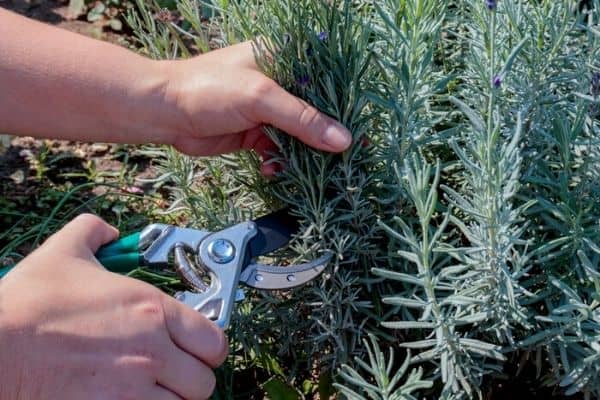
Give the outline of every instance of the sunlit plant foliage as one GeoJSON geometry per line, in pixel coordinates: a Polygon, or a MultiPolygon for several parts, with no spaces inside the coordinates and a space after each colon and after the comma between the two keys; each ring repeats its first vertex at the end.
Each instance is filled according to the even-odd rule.
{"type": "Polygon", "coordinates": [[[264,71],[284,87],[342,122],[353,132],[353,146],[340,156],[317,152],[269,127],[267,131],[281,149],[276,160],[286,167],[275,181],[266,182],[258,173],[256,156],[248,154],[212,159],[191,159],[167,149],[155,149],[164,175],[158,180],[171,189],[174,212],[183,212],[191,223],[217,227],[287,204],[302,220],[302,230],[289,249],[278,256],[291,261],[312,258],[328,250],[337,254],[327,273],[313,284],[288,294],[252,293],[238,311],[231,334],[234,354],[221,382],[217,398],[236,397],[230,376],[255,367],[286,383],[292,395],[310,397],[317,391],[324,397],[331,377],[340,395],[351,399],[482,398],[488,384],[518,360],[535,365],[538,385],[591,399],[600,396],[600,77],[600,2],[489,0],[428,1],[424,0],[345,0],[219,1],[207,4],[191,0],[175,0],[177,8],[169,11],[140,2],[140,14],[128,17],[144,52],[155,58],[183,57],[248,39],[255,40],[256,57],[264,71]],[[386,357],[379,347],[392,349],[386,357]]]}

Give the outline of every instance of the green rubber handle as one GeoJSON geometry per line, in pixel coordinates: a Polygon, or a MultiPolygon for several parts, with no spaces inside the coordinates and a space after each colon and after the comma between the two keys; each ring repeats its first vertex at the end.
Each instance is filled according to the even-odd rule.
{"type": "Polygon", "coordinates": [[[0,268],[0,279],[10,271],[13,267],[14,266],[8,266],[0,268]]]}
{"type": "MultiPolygon", "coordinates": [[[[140,233],[138,232],[117,240],[102,247],[97,251],[95,255],[102,265],[110,271],[120,273],[126,273],[135,269],[141,265],[141,255],[139,251],[139,245],[140,233]]],[[[7,274],[15,265],[12,265],[0,268],[0,278],[7,274]]]]}
{"type": "Polygon", "coordinates": [[[102,257],[97,257],[100,263],[107,269],[113,272],[121,273],[125,273],[130,272],[135,269],[141,265],[141,254],[138,252],[131,253],[127,253],[102,257]]]}
{"type": "Polygon", "coordinates": [[[122,238],[103,246],[97,251],[95,255],[99,260],[105,258],[131,253],[135,253],[139,252],[139,242],[141,233],[137,232],[122,238]]]}
{"type": "Polygon", "coordinates": [[[96,257],[104,267],[113,272],[126,273],[140,266],[141,260],[141,256],[139,250],[139,245],[140,233],[138,232],[124,237],[102,247],[95,254],[96,257]]]}

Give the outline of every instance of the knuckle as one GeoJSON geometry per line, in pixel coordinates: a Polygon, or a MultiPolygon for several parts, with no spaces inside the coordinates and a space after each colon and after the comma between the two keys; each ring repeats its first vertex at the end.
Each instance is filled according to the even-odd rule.
{"type": "Polygon", "coordinates": [[[145,373],[150,376],[159,376],[161,372],[165,369],[166,361],[156,353],[152,352],[148,352],[146,356],[146,361],[142,364],[140,369],[145,373]]]}
{"type": "Polygon", "coordinates": [[[264,99],[269,98],[273,92],[276,87],[276,83],[270,79],[263,76],[250,84],[248,91],[248,108],[252,111],[253,115],[259,115],[262,109],[265,102],[264,99]]]}
{"type": "Polygon", "coordinates": [[[255,102],[265,97],[269,96],[272,91],[276,85],[274,81],[265,77],[264,79],[257,79],[255,83],[253,83],[249,91],[251,99],[255,102]]]}
{"type": "Polygon", "coordinates": [[[147,316],[150,318],[157,318],[161,316],[162,312],[162,306],[156,302],[154,301],[147,301],[140,305],[140,309],[139,311],[143,314],[141,315],[147,316]]]}
{"type": "Polygon", "coordinates": [[[97,226],[100,225],[104,225],[106,224],[103,219],[93,214],[89,213],[84,213],[79,215],[73,219],[73,223],[89,225],[97,226]]]}
{"type": "MultiPolygon", "coordinates": [[[[138,291],[135,297],[139,307],[139,310],[144,313],[152,315],[162,314],[163,310],[163,305],[162,298],[164,295],[158,288],[154,287],[147,283],[142,283],[142,285],[138,286],[138,291]]],[[[137,283],[140,281],[133,281],[137,283]]]]}
{"type": "Polygon", "coordinates": [[[165,326],[165,318],[164,311],[162,303],[159,298],[155,295],[151,295],[146,299],[140,302],[137,308],[137,313],[143,320],[148,321],[160,326],[165,326]]]}
{"type": "Polygon", "coordinates": [[[300,125],[306,127],[317,128],[317,125],[321,122],[320,113],[316,109],[306,104],[305,104],[300,114],[299,119],[300,125]]]}
{"type": "Polygon", "coordinates": [[[131,360],[131,366],[136,370],[146,376],[156,376],[165,368],[166,362],[163,357],[160,356],[158,352],[147,346],[133,350],[133,356],[131,360]]]}

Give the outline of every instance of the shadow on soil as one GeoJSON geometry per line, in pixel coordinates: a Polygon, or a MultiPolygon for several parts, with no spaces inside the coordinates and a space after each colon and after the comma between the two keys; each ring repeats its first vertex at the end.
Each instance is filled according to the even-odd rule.
{"type": "Polygon", "coordinates": [[[27,0],[0,0],[0,7],[8,9],[20,14],[52,24],[57,24],[65,20],[65,17],[56,11],[66,5],[64,4],[53,1],[27,0]]]}

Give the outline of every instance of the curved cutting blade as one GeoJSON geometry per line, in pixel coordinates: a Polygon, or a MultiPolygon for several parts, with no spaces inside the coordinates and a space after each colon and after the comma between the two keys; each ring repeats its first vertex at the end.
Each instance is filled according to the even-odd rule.
{"type": "Polygon", "coordinates": [[[250,264],[240,275],[240,281],[252,287],[259,289],[279,290],[291,288],[305,284],[318,276],[325,268],[333,255],[329,253],[311,262],[293,266],[268,266],[260,264],[250,264]]]}
{"type": "Polygon", "coordinates": [[[250,259],[267,254],[284,246],[290,241],[292,235],[296,233],[299,227],[298,219],[289,214],[289,207],[278,211],[257,219],[253,221],[256,225],[258,231],[255,237],[251,239],[248,245],[250,259]]]}

